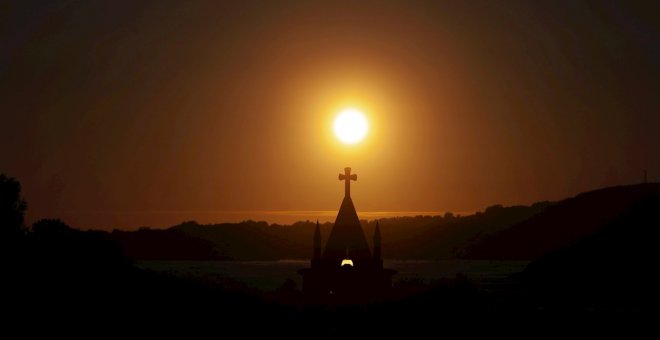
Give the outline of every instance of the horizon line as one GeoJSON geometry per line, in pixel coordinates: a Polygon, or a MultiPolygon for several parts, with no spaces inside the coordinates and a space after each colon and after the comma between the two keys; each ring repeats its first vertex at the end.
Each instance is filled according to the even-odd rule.
{"type": "MultiPolygon", "coordinates": [[[[247,214],[287,216],[324,215],[332,216],[338,213],[338,210],[63,210],[59,213],[68,214],[225,214],[240,215],[247,214]]],[[[381,216],[394,216],[441,215],[448,213],[464,215],[474,214],[478,211],[458,211],[422,210],[397,210],[395,211],[366,211],[358,212],[358,215],[381,216]]]]}
{"type": "MultiPolygon", "coordinates": [[[[33,214],[25,222],[32,223],[43,218],[58,218],[72,225],[82,229],[97,230],[110,230],[114,229],[127,230],[134,230],[144,227],[160,229],[175,226],[185,222],[193,221],[202,225],[229,223],[238,223],[246,221],[266,222],[270,225],[291,225],[297,222],[301,222],[319,220],[320,223],[333,222],[339,210],[60,210],[33,214]],[[97,223],[100,218],[106,223],[97,223]]],[[[374,220],[382,218],[425,216],[441,216],[450,211],[416,210],[405,210],[401,211],[366,211],[358,212],[359,220],[374,220]]],[[[465,216],[473,214],[476,212],[452,211],[451,214],[465,216]]]]}

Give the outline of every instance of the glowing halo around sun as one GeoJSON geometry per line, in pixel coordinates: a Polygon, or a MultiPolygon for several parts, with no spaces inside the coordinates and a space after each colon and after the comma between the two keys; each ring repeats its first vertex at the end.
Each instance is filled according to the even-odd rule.
{"type": "Polygon", "coordinates": [[[356,109],[352,108],[348,108],[340,112],[333,122],[333,129],[336,136],[343,144],[356,144],[364,139],[368,131],[368,122],[363,113],[356,109]]]}

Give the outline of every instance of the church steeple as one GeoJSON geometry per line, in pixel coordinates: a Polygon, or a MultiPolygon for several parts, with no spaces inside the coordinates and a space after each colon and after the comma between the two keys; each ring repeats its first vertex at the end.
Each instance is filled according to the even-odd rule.
{"type": "Polygon", "coordinates": [[[339,175],[339,180],[345,181],[345,194],[333,227],[327,239],[326,245],[322,255],[323,263],[328,266],[340,267],[342,262],[346,258],[350,258],[353,262],[355,267],[371,267],[373,263],[373,258],[368,243],[361,226],[357,213],[350,196],[350,181],[357,181],[357,174],[351,174],[351,167],[345,167],[345,173],[339,175]],[[346,249],[348,249],[348,256],[346,256],[346,249]]]}
{"type": "Polygon", "coordinates": [[[383,262],[381,252],[381,235],[378,220],[373,237],[373,252],[363,230],[350,194],[350,181],[357,181],[357,175],[351,173],[351,169],[347,167],[339,176],[340,180],[345,181],[345,195],[343,199],[333,226],[326,238],[324,247],[321,238],[320,224],[317,219],[313,240],[313,255],[311,261],[311,268],[300,269],[298,273],[302,276],[302,287],[303,293],[314,301],[322,303],[335,301],[372,302],[376,298],[388,296],[392,286],[392,275],[397,274],[395,270],[383,268],[383,262]]]}

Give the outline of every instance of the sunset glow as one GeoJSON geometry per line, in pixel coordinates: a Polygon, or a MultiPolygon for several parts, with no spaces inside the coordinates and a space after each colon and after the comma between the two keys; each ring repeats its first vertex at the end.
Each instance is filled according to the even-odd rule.
{"type": "Polygon", "coordinates": [[[28,224],[46,216],[57,217],[72,225],[107,230],[149,227],[167,228],[187,220],[210,223],[255,219],[276,223],[332,218],[341,189],[335,173],[348,165],[365,177],[355,189],[361,214],[412,214],[416,212],[478,212],[493,204],[514,205],[563,198],[581,191],[642,180],[642,171],[647,169],[649,181],[660,176],[657,129],[660,124],[657,70],[660,66],[657,50],[654,10],[641,10],[642,5],[570,5],[559,2],[377,2],[313,2],[303,6],[294,2],[111,2],[59,6],[30,2],[3,10],[7,47],[2,54],[3,122],[0,126],[0,150],[5,157],[0,172],[18,178],[29,203],[25,219],[28,224]]]}

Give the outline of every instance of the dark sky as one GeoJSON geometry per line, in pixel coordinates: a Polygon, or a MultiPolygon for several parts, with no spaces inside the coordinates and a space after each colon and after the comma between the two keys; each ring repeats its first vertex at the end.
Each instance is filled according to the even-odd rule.
{"type": "Polygon", "coordinates": [[[281,222],[307,218],[329,220],[340,204],[344,189],[336,175],[346,166],[352,166],[359,179],[351,191],[361,217],[429,211],[476,211],[492,204],[526,204],[545,199],[555,200],[597,187],[640,182],[645,168],[651,181],[660,179],[660,2],[502,1],[459,1],[259,2],[79,1],[34,3],[0,2],[0,171],[21,180],[29,207],[29,218],[58,217],[80,228],[134,228],[144,225],[163,227],[183,221],[218,222],[249,218],[281,222]],[[331,119],[342,107],[362,108],[371,123],[368,139],[357,147],[343,147],[331,135],[331,119]]]}

